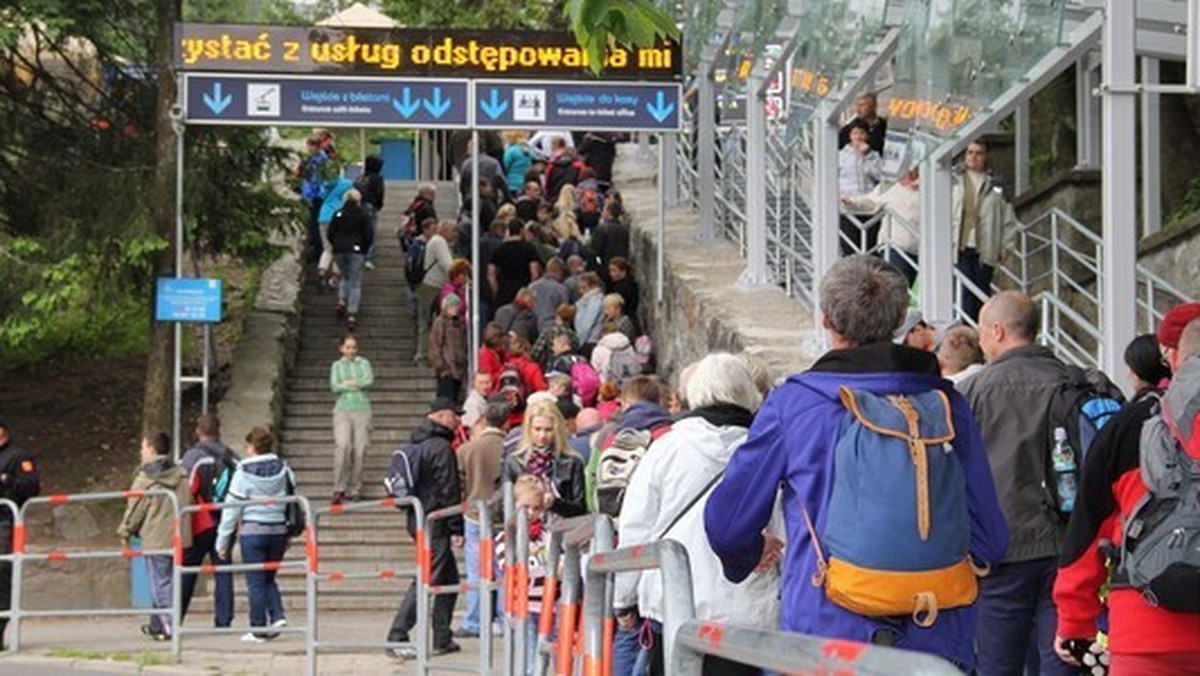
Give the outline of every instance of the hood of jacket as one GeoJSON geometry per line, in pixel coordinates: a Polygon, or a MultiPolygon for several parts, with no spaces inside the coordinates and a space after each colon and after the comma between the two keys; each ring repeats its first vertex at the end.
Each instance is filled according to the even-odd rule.
{"type": "Polygon", "coordinates": [[[185,475],[182,469],[169,457],[160,457],[140,467],[140,472],[146,476],[152,485],[158,485],[171,490],[176,489],[185,479],[185,475]]]}
{"type": "Polygon", "coordinates": [[[272,453],[244,458],[239,465],[239,469],[253,487],[252,495],[281,495],[286,493],[287,471],[286,464],[276,455],[272,453]]]}
{"type": "Polygon", "coordinates": [[[632,344],[627,336],[619,331],[607,334],[599,340],[598,345],[609,349],[615,352],[632,348],[632,344]]]}
{"type": "Polygon", "coordinates": [[[369,173],[380,173],[384,165],[382,158],[373,155],[366,157],[364,165],[364,172],[369,173]]]}
{"type": "Polygon", "coordinates": [[[453,441],[454,437],[454,431],[447,428],[426,418],[413,431],[411,437],[412,443],[417,444],[423,443],[434,438],[439,438],[449,441],[453,441]]]}
{"type": "Polygon", "coordinates": [[[929,352],[894,344],[889,341],[851,348],[832,350],[823,355],[807,372],[791,376],[787,381],[800,384],[817,396],[840,403],[839,388],[845,384],[871,393],[908,394],[949,387],[949,383],[942,379],[936,356],[929,352]]]}
{"type": "Polygon", "coordinates": [[[672,418],[669,412],[660,405],[651,402],[637,401],[624,410],[616,429],[652,430],[664,424],[672,423],[672,418]]]}

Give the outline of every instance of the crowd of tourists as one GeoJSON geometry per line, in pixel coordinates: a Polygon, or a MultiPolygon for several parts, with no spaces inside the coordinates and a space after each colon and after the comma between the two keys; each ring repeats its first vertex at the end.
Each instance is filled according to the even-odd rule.
{"type": "MultiPolygon", "coordinates": [[[[419,339],[413,359],[434,369],[438,389],[422,421],[394,454],[384,482],[393,496],[419,498],[427,511],[467,503],[464,518],[438,521],[429,533],[431,584],[451,587],[461,581],[455,547],[462,547],[467,581],[480,580],[481,500],[496,504],[506,483],[530,518],[530,611],[540,613],[548,534],[558,521],[599,512],[614,519],[620,547],[674,539],[688,550],[697,618],[932,653],[977,674],[1200,673],[1199,446],[1194,439],[1200,403],[1200,303],[1181,303],[1124,352],[1129,373],[1110,375],[1068,364],[1038,342],[1040,314],[1032,299],[1017,291],[996,292],[971,313],[979,326],[935,327],[908,304],[916,267],[849,252],[822,279],[818,302],[831,349],[807,370],[778,381],[752,356],[714,352],[681,370],[672,383],[655,374],[652,343],[639,327],[639,290],[631,267],[629,223],[611,176],[614,136],[545,132],[530,140],[515,132],[480,156],[476,184],[471,159],[462,159],[458,215],[441,219],[436,189],[422,185],[400,228],[419,339]],[[487,270],[479,296],[482,331],[477,371],[468,373],[471,266],[487,270]],[[477,189],[481,228],[468,216],[477,189]],[[479,237],[480,262],[470,260],[472,237],[479,237]]],[[[364,497],[363,461],[371,425],[370,392],[375,377],[356,337],[361,272],[369,262],[383,190],[326,176],[319,193],[305,194],[314,208],[315,238],[330,246],[332,258],[315,258],[329,280],[336,274],[348,330],[329,374],[335,402],[335,504],[364,497]]],[[[295,481],[266,429],[251,431],[241,460],[219,441],[219,422],[205,415],[196,426],[197,443],[177,467],[168,459],[165,434],[146,437],[136,487],[177,491],[181,503],[287,495],[295,481]]],[[[244,562],[282,559],[291,526],[283,503],[192,514],[183,562],[227,562],[236,532],[244,562]]],[[[611,674],[665,674],[662,633],[667,604],[658,572],[617,575],[611,674]]],[[[984,174],[985,145],[972,143],[960,211],[960,260],[990,266],[998,257],[984,174]]],[[[430,614],[433,655],[457,652],[462,641],[498,630],[482,624],[479,592],[467,591],[464,614],[454,627],[455,594],[438,595],[430,614]]],[[[252,641],[269,641],[286,621],[271,571],[248,572],[252,641]]],[[[845,140],[850,179],[869,178],[879,122],[867,97],[845,140]]],[[[167,513],[144,497],[131,502],[119,534],[158,543],[167,513]]],[[[386,636],[396,658],[415,658],[416,585],[404,597],[386,636]]],[[[233,615],[231,576],[218,574],[215,623],[227,627],[233,615]]],[[[308,165],[321,177],[336,160],[331,142],[317,134],[308,165]]],[[[157,607],[169,603],[169,562],[150,561],[157,607]]],[[[755,668],[708,656],[705,674],[757,674],[755,668]]],[[[165,614],[143,628],[153,638],[171,636],[165,614]]],[[[193,593],[195,576],[184,576],[184,612],[193,593]]],[[[1,420],[0,451],[11,449],[1,420]]]]}

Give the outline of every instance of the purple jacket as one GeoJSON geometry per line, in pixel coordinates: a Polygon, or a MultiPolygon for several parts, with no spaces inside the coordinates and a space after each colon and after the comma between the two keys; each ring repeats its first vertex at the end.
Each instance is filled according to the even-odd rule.
{"type": "Polygon", "coordinates": [[[846,411],[838,399],[838,386],[845,385],[875,393],[911,394],[940,388],[949,394],[957,437],[953,445],[960,458],[968,486],[968,500],[972,526],[970,552],[976,563],[994,565],[1004,558],[1009,532],[999,506],[989,466],[977,424],[966,402],[938,372],[936,359],[928,353],[883,343],[826,353],[808,372],[794,376],[770,395],[756,418],[745,443],[733,454],[724,477],[705,507],[705,527],[711,546],[721,560],[726,577],[735,583],[746,578],[761,558],[762,532],[768,525],[778,492],[781,488],[788,538],[782,590],[782,629],[813,635],[869,642],[876,631],[885,628],[894,634],[896,647],[938,654],[968,669],[974,664],[975,606],[940,612],[934,626],[924,630],[903,617],[890,624],[857,615],[829,602],[823,590],[811,584],[817,561],[800,506],[804,505],[822,533],[832,486],[833,450],[846,411]]]}

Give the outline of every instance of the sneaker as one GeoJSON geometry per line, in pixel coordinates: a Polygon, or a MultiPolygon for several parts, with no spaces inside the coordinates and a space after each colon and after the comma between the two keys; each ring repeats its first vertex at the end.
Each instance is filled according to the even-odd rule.
{"type": "Polygon", "coordinates": [[[352,331],[357,328],[358,322],[357,316],[354,314],[349,314],[346,320],[347,330],[352,331]]]}
{"type": "Polygon", "coordinates": [[[417,652],[415,648],[409,647],[403,647],[401,648],[393,648],[385,649],[385,654],[394,659],[398,660],[409,661],[417,659],[417,652]]]}
{"type": "Polygon", "coordinates": [[[157,642],[163,642],[168,641],[172,638],[170,634],[154,628],[148,624],[144,624],[139,628],[142,634],[157,642]]]}
{"type": "Polygon", "coordinates": [[[455,638],[479,638],[480,636],[479,631],[473,631],[462,628],[453,630],[452,635],[455,638]]]}
{"type": "Polygon", "coordinates": [[[431,652],[431,656],[440,656],[460,652],[462,648],[452,640],[444,646],[438,647],[434,647],[431,652]]]}
{"type": "MultiPolygon", "coordinates": [[[[286,627],[288,623],[286,618],[280,618],[268,625],[273,628],[277,628],[286,627]]],[[[276,632],[261,634],[261,638],[269,641],[279,638],[280,633],[276,632]]]]}
{"type": "Polygon", "coordinates": [[[252,632],[247,633],[242,635],[240,639],[243,642],[257,644],[262,644],[267,642],[266,638],[252,632]]]}
{"type": "Polygon", "coordinates": [[[285,616],[284,618],[280,618],[272,622],[270,626],[274,628],[280,628],[288,626],[288,622],[285,616]]]}
{"type": "Polygon", "coordinates": [[[365,270],[374,270],[375,266],[373,262],[368,260],[364,262],[364,266],[365,270]]]}

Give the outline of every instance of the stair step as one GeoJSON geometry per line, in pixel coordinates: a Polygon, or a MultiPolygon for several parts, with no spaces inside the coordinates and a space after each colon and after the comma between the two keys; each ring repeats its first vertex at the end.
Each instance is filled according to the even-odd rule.
{"type": "MultiPolygon", "coordinates": [[[[381,382],[377,381],[372,387],[370,393],[373,402],[380,393],[421,392],[434,392],[436,387],[436,381],[429,369],[419,369],[424,372],[418,376],[413,376],[385,379],[381,382]]],[[[289,392],[305,391],[312,392],[329,392],[330,388],[328,372],[323,377],[291,378],[287,379],[287,387],[289,392]]]]}
{"type": "MultiPolygon", "coordinates": [[[[414,400],[431,401],[435,391],[436,380],[430,379],[422,387],[422,381],[405,381],[410,387],[406,389],[396,389],[380,391],[372,391],[370,397],[373,406],[389,403],[401,403],[410,402],[414,400]]],[[[318,404],[327,405],[326,411],[331,411],[336,398],[327,388],[324,392],[317,390],[296,391],[288,393],[286,406],[309,404],[318,404]]]]}
{"type": "MultiPolygon", "coordinates": [[[[291,442],[311,442],[327,444],[332,450],[334,441],[331,429],[293,429],[284,431],[282,437],[284,448],[291,442]]],[[[408,442],[411,437],[411,431],[415,425],[400,429],[375,429],[372,434],[372,444],[390,444],[397,445],[408,442]]]]}
{"type": "MultiPolygon", "coordinates": [[[[328,431],[332,440],[332,424],[330,414],[319,414],[306,416],[288,416],[283,425],[284,438],[293,440],[292,433],[313,430],[321,430],[328,431]]],[[[410,432],[418,426],[426,417],[422,414],[414,413],[390,416],[372,416],[372,439],[379,431],[388,431],[405,430],[410,432]]]]}
{"type": "MultiPolygon", "coordinates": [[[[322,472],[331,472],[333,465],[333,454],[331,449],[326,448],[320,452],[302,455],[295,453],[291,448],[285,451],[289,466],[299,475],[307,475],[322,472]]],[[[393,449],[374,446],[368,448],[364,465],[364,477],[381,477],[389,465],[393,449]]]]}
{"type": "MultiPolygon", "coordinates": [[[[404,366],[377,366],[372,362],[372,370],[375,380],[373,387],[385,384],[387,380],[395,381],[411,378],[434,380],[433,368],[418,365],[411,363],[404,366]]],[[[323,379],[328,388],[330,371],[333,359],[329,359],[329,363],[309,364],[299,364],[291,369],[290,376],[298,380],[311,379],[323,379]]],[[[364,355],[369,361],[370,355],[364,355]]]]}
{"type": "MultiPolygon", "coordinates": [[[[384,419],[394,416],[410,417],[415,416],[424,416],[428,410],[428,402],[425,398],[413,396],[404,401],[397,402],[387,401],[376,401],[372,396],[372,411],[374,419],[384,419]]],[[[311,404],[289,403],[285,406],[285,412],[288,417],[313,416],[331,416],[332,406],[318,403],[311,404]]]]}

